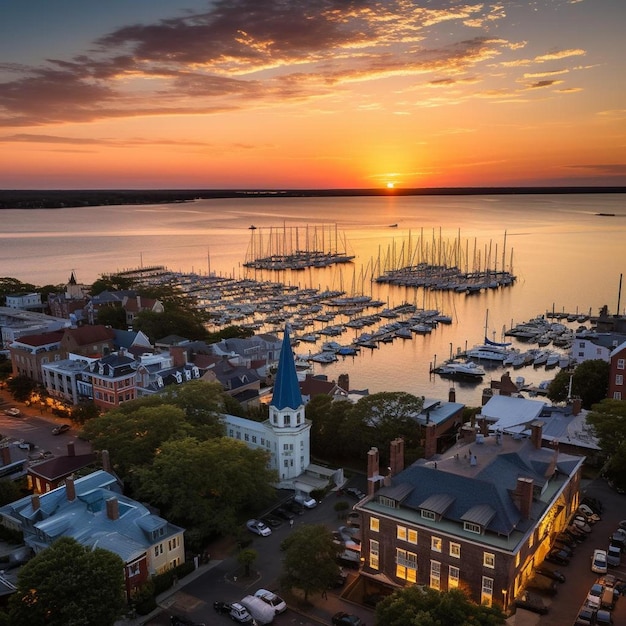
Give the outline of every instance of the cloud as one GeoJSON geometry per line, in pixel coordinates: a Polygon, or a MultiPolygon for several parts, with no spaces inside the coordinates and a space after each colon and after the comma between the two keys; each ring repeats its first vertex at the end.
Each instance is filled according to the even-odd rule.
{"type": "Polygon", "coordinates": [[[550,80],[543,80],[535,82],[527,86],[531,89],[550,87],[554,85],[560,84],[564,81],[550,80]]]}
{"type": "Polygon", "coordinates": [[[604,174],[612,176],[622,176],[626,175],[626,163],[614,163],[612,164],[585,164],[569,165],[565,167],[573,169],[589,170],[591,172],[598,174],[604,174]]]}

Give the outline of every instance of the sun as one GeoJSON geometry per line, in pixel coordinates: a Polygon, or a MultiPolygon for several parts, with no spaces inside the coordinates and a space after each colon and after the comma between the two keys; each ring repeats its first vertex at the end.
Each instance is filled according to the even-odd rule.
{"type": "Polygon", "coordinates": [[[393,182],[388,182],[386,185],[387,189],[394,189],[395,185],[395,183],[393,182]]]}

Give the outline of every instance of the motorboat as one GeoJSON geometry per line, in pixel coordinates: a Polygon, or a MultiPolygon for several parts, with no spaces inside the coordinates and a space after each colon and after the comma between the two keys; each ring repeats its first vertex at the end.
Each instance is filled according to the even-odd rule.
{"type": "Polygon", "coordinates": [[[481,367],[472,361],[467,361],[463,362],[459,361],[449,361],[434,370],[437,373],[442,376],[474,379],[478,380],[483,378],[485,375],[485,370],[481,367]]]}

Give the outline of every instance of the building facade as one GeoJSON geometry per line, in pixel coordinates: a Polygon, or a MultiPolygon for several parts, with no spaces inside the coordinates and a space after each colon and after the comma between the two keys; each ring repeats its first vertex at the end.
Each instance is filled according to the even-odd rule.
{"type": "Polygon", "coordinates": [[[361,579],[364,595],[389,593],[396,588],[414,584],[424,585],[443,591],[461,587],[477,603],[500,606],[505,612],[551,548],[555,535],[564,528],[578,504],[581,468],[584,458],[541,447],[541,422],[533,422],[531,437],[501,433],[465,439],[442,455],[419,461],[404,470],[402,439],[392,443],[390,471],[381,477],[378,468],[378,450],[372,449],[368,455],[369,495],[354,507],[361,515],[361,579]]]}
{"type": "Polygon", "coordinates": [[[617,346],[610,354],[609,365],[610,363],[609,383],[608,398],[618,400],[626,400],[626,340],[621,345],[617,346]]]}

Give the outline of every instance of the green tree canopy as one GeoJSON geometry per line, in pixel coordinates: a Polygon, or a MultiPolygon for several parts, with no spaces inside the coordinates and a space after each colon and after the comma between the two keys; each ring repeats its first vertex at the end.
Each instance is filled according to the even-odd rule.
{"type": "Polygon", "coordinates": [[[321,525],[302,525],[292,530],[290,535],[282,542],[286,553],[283,562],[283,574],[281,578],[281,585],[287,589],[297,588],[303,591],[306,603],[310,594],[324,592],[336,581],[341,571],[335,559],[342,549],[334,543],[331,531],[321,525]]]}
{"type": "Polygon", "coordinates": [[[266,505],[274,496],[274,489],[270,484],[278,479],[275,473],[267,468],[269,453],[260,449],[250,449],[241,442],[226,437],[202,441],[190,438],[163,442],[152,464],[136,469],[137,495],[160,507],[166,517],[185,527],[194,526],[206,537],[216,534],[228,534],[236,525],[240,511],[257,510],[266,505]]]}
{"type": "Polygon", "coordinates": [[[84,547],[72,538],[62,537],[23,566],[18,575],[17,589],[9,601],[9,611],[12,624],[35,624],[51,626],[83,626],[87,624],[112,625],[122,613],[125,603],[123,595],[124,575],[124,562],[116,554],[100,548],[92,549],[84,547]]]}
{"type": "Polygon", "coordinates": [[[573,372],[562,370],[555,376],[548,389],[548,398],[555,403],[566,401],[570,397],[580,397],[583,408],[588,409],[594,404],[607,397],[609,377],[609,364],[602,360],[587,360],[577,366],[573,372]],[[570,380],[571,382],[571,395],[570,392],[570,380]]]}
{"type": "Polygon", "coordinates": [[[36,383],[27,376],[23,375],[21,375],[11,378],[7,382],[7,387],[16,401],[21,402],[29,400],[32,394],[36,390],[37,386],[36,383]]]}
{"type": "Polygon", "coordinates": [[[505,623],[504,615],[498,607],[491,608],[471,602],[464,592],[458,589],[454,589],[446,592],[440,592],[427,587],[419,586],[413,586],[397,590],[376,605],[376,622],[388,626],[467,626],[471,625],[482,626],[495,626],[505,623]]]}
{"type": "Polygon", "coordinates": [[[120,306],[103,306],[98,309],[96,322],[101,325],[110,326],[113,328],[127,331],[128,325],[126,318],[126,311],[120,306]]]}
{"type": "Polygon", "coordinates": [[[605,468],[605,473],[618,487],[626,489],[626,400],[606,399],[592,407],[592,411],[587,415],[587,420],[592,426],[599,441],[599,446],[608,459],[605,468]]]}

